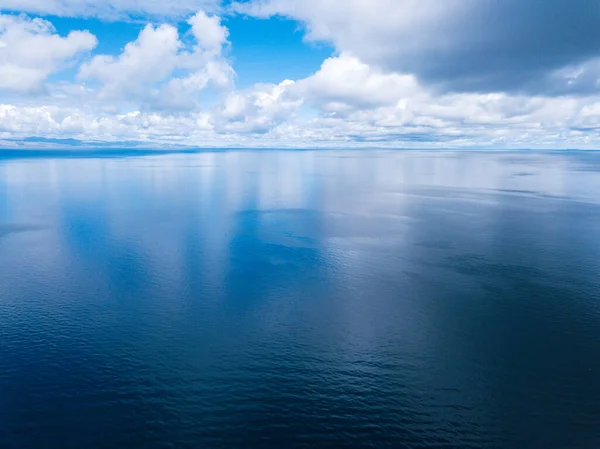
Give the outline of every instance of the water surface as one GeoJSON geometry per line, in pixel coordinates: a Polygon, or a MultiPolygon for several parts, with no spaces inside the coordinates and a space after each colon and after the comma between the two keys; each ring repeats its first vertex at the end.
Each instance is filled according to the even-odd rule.
{"type": "Polygon", "coordinates": [[[58,155],[0,159],[0,447],[13,448],[199,448],[369,447],[420,448],[599,448],[600,439],[600,153],[504,153],[500,152],[324,151],[239,151],[75,158],[58,155]]]}

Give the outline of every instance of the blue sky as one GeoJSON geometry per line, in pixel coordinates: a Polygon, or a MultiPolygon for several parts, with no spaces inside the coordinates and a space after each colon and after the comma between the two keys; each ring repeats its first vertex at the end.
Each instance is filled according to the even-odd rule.
{"type": "Polygon", "coordinates": [[[59,144],[78,141],[93,145],[286,147],[334,147],[597,148],[600,125],[600,0],[504,0],[454,0],[442,3],[432,0],[248,0],[242,2],[213,0],[99,0],[0,0],[0,138],[4,147],[59,144]]]}
{"type": "MultiPolygon", "coordinates": [[[[323,61],[334,53],[335,49],[326,43],[304,42],[304,30],[298,22],[282,17],[274,17],[263,19],[237,15],[223,17],[223,24],[229,31],[229,39],[232,49],[230,56],[236,72],[237,87],[246,88],[258,83],[277,83],[284,79],[298,79],[306,77],[317,71],[323,61]]],[[[148,22],[142,21],[108,21],[95,18],[77,18],[54,16],[43,16],[56,27],[56,33],[64,37],[72,30],[88,30],[98,38],[98,44],[92,54],[118,54],[128,42],[134,41],[148,22]]],[[[76,67],[54,74],[54,80],[69,80],[76,74],[76,67]]],[[[173,20],[168,22],[176,26],[182,34],[189,32],[190,26],[185,22],[173,20]]]]}

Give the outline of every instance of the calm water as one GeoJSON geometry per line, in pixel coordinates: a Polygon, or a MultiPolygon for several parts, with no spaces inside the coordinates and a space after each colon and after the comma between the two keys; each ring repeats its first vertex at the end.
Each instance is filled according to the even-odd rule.
{"type": "Polygon", "coordinates": [[[0,159],[0,447],[5,448],[263,448],[312,447],[477,448],[600,448],[600,153],[471,153],[394,151],[228,152],[133,157],[0,159]]]}

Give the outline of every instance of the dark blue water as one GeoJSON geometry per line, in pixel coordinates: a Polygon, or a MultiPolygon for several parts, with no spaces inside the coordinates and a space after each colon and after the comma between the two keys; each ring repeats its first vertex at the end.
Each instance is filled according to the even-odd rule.
{"type": "Polygon", "coordinates": [[[284,448],[293,447],[494,448],[600,448],[600,153],[496,153],[377,151],[230,152],[105,158],[36,157],[0,159],[0,448],[284,448]]]}

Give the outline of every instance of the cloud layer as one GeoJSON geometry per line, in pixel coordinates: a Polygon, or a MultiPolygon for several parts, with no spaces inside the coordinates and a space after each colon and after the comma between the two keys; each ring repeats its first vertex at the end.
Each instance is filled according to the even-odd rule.
{"type": "Polygon", "coordinates": [[[562,80],[555,72],[566,67],[573,67],[597,57],[600,37],[600,0],[594,0],[445,0],[381,0],[359,1],[333,0],[258,0],[235,5],[237,11],[261,17],[280,15],[301,21],[306,27],[309,39],[331,42],[341,51],[353,53],[367,63],[376,65],[387,70],[415,74],[422,81],[445,90],[490,92],[495,91],[515,91],[564,93],[573,89],[566,78],[562,80]]]}
{"type": "Polygon", "coordinates": [[[225,7],[216,1],[201,2],[207,9],[197,10],[198,1],[157,2],[60,0],[49,2],[0,0],[5,8],[73,16],[125,17],[140,16],[148,21],[137,37],[115,54],[92,53],[99,40],[90,32],[74,30],[59,36],[50,20],[24,15],[0,14],[0,138],[8,145],[31,136],[99,142],[136,141],[149,145],[234,146],[329,146],[571,148],[597,148],[600,129],[600,54],[595,47],[600,38],[600,6],[598,1],[474,0],[364,0],[254,0],[225,7]],[[306,39],[331,43],[337,51],[316,72],[301,78],[236,90],[235,47],[220,16],[211,11],[248,14],[259,17],[282,15],[299,21],[306,29],[306,39]],[[76,73],[75,77],[55,77],[67,68],[76,73]]]}

